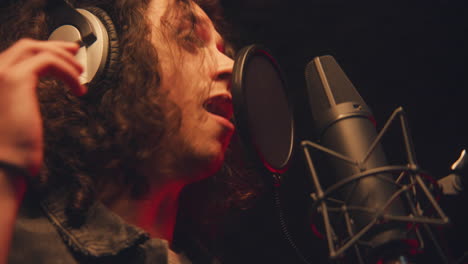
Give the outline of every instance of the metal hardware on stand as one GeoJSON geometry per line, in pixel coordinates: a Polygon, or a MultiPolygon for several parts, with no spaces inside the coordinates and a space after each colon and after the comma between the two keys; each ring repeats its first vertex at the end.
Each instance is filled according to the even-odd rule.
{"type": "MultiPolygon", "coordinates": [[[[384,222],[404,222],[411,223],[416,234],[416,238],[419,242],[420,247],[424,247],[424,242],[418,228],[419,224],[423,226],[429,237],[432,241],[443,263],[448,263],[445,255],[436,240],[428,224],[435,225],[444,225],[450,221],[437,203],[431,192],[422,178],[422,171],[416,163],[415,154],[406,119],[405,113],[401,107],[395,110],[372,143],[362,161],[353,160],[328,148],[307,140],[301,142],[305,157],[315,189],[311,196],[314,201],[313,208],[317,208],[322,217],[331,260],[335,260],[341,257],[349,248],[353,247],[359,263],[365,264],[361,251],[361,246],[367,246],[360,239],[374,227],[384,222]],[[317,174],[309,148],[317,150],[329,156],[343,161],[358,167],[365,163],[391,125],[399,117],[404,142],[407,164],[401,165],[392,165],[363,170],[333,184],[324,190],[317,174]],[[381,208],[376,209],[347,205],[347,201],[333,196],[343,187],[349,186],[366,177],[377,177],[384,181],[390,182],[398,188],[381,208]],[[386,213],[386,209],[398,198],[404,200],[410,209],[408,215],[394,215],[386,213]],[[338,237],[331,219],[330,213],[340,213],[344,218],[347,233],[347,237],[342,238],[338,237]],[[354,230],[352,214],[357,212],[372,215],[372,220],[359,230],[354,230]],[[428,210],[424,210],[416,198],[416,194],[427,200],[437,216],[430,216],[424,215],[428,210]],[[379,177],[383,173],[395,175],[396,180],[392,181],[386,177],[379,177]]],[[[408,263],[404,256],[397,256],[396,258],[382,263],[408,263]]]]}

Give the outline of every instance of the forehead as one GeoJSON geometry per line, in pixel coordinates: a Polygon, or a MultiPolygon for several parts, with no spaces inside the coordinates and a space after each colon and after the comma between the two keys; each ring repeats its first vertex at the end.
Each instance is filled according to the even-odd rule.
{"type": "Polygon", "coordinates": [[[179,19],[190,14],[195,15],[198,21],[207,24],[212,24],[211,21],[205,12],[194,2],[190,0],[185,1],[181,0],[151,0],[151,1],[148,7],[147,14],[153,26],[160,27],[162,22],[162,21],[175,22],[179,19]]]}

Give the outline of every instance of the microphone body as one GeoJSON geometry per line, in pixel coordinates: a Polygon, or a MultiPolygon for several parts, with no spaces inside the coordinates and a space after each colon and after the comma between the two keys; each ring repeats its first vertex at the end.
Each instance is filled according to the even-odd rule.
{"type": "MultiPolygon", "coordinates": [[[[385,155],[380,145],[375,146],[372,152],[368,153],[377,135],[371,112],[366,104],[332,56],[323,56],[316,58],[307,65],[306,72],[307,89],[315,128],[320,144],[325,147],[348,158],[348,161],[331,155],[327,157],[329,175],[320,179],[327,188],[339,181],[347,179],[357,174],[388,165],[385,155]]],[[[393,176],[388,174],[376,174],[360,178],[340,188],[334,198],[343,201],[351,220],[347,223],[336,223],[340,227],[337,232],[349,236],[357,232],[376,219],[375,213],[385,207],[385,214],[398,215],[407,215],[407,205],[399,198],[389,201],[398,188],[395,186],[393,176]],[[351,223],[351,231],[349,227],[351,223]]],[[[401,253],[403,245],[401,241],[407,239],[406,225],[399,223],[390,222],[376,224],[360,240],[361,244],[366,244],[366,259],[377,259],[383,257],[393,258],[401,253]]]]}

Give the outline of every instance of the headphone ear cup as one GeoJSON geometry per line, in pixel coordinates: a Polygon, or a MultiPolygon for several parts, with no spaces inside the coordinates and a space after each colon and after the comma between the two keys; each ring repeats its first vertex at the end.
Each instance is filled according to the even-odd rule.
{"type": "Polygon", "coordinates": [[[112,80],[117,74],[120,56],[119,39],[114,25],[109,15],[103,10],[99,8],[95,7],[87,7],[82,9],[84,9],[88,11],[97,17],[102,23],[107,31],[109,44],[108,49],[107,61],[101,75],[97,80],[93,80],[92,83],[99,81],[112,80]]]}

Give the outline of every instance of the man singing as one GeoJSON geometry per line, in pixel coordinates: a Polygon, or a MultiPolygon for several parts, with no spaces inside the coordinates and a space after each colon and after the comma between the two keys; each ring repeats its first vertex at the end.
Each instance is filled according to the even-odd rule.
{"type": "Polygon", "coordinates": [[[233,134],[231,93],[229,87],[233,61],[226,53],[226,44],[217,29],[218,10],[215,3],[187,0],[81,0],[68,3],[74,8],[84,8],[101,19],[109,32],[110,43],[117,44],[111,50],[108,72],[102,78],[87,85],[80,84],[79,77],[85,68],[74,58],[80,48],[75,42],[47,41],[51,28],[50,2],[31,0],[13,3],[2,10],[0,69],[0,212],[0,263],[187,263],[200,261],[186,254],[173,243],[180,193],[185,186],[214,175],[223,165],[227,148],[233,134]]]}

